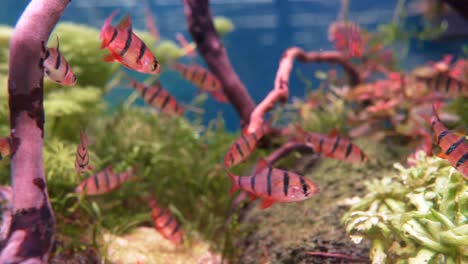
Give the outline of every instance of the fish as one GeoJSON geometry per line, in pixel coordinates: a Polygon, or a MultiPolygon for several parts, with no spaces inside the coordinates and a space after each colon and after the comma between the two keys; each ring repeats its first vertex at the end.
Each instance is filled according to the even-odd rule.
{"type": "Polygon", "coordinates": [[[181,228],[181,224],[174,217],[168,209],[163,208],[158,205],[155,199],[149,199],[148,204],[152,210],[151,215],[155,228],[163,237],[172,242],[176,246],[180,246],[183,242],[183,238],[184,234],[181,228]]]}
{"type": "Polygon", "coordinates": [[[138,82],[132,79],[130,82],[130,86],[139,91],[141,95],[146,103],[152,106],[159,111],[168,114],[183,115],[184,111],[184,107],[166,90],[161,86],[160,82],[156,81],[150,85],[146,85],[138,82]]]}
{"type": "Polygon", "coordinates": [[[332,158],[345,161],[351,163],[360,163],[368,161],[368,156],[363,152],[361,148],[354,144],[348,139],[339,135],[336,129],[332,130],[328,135],[323,134],[314,132],[308,132],[299,127],[297,127],[301,138],[306,142],[311,143],[314,147],[314,152],[318,154],[322,154],[329,158],[332,158]]]}
{"type": "Polygon", "coordinates": [[[449,95],[450,96],[461,96],[468,97],[468,83],[453,77],[449,73],[445,71],[437,71],[436,75],[430,76],[415,76],[416,80],[423,82],[430,91],[434,91],[449,95]]]}
{"type": "Polygon", "coordinates": [[[69,64],[65,58],[60,52],[59,47],[59,40],[57,37],[57,44],[55,48],[47,48],[45,53],[45,57],[43,62],[44,70],[44,74],[51,80],[64,86],[71,86],[75,85],[77,81],[77,77],[73,72],[69,64]]]}
{"type": "Polygon", "coordinates": [[[222,103],[227,103],[229,102],[222,89],[222,85],[218,78],[212,73],[206,69],[198,65],[193,65],[187,66],[183,64],[179,63],[175,63],[173,67],[187,80],[197,87],[201,90],[211,93],[214,99],[222,103]]]}
{"type": "Polygon", "coordinates": [[[262,126],[256,131],[252,133],[248,133],[246,129],[242,132],[240,137],[236,139],[236,141],[232,144],[224,158],[224,168],[230,168],[248,159],[248,158],[255,149],[256,145],[263,136],[265,134],[266,126],[262,126]]]}
{"type": "Polygon", "coordinates": [[[445,159],[455,168],[468,180],[468,145],[466,141],[465,137],[460,137],[451,132],[444,126],[439,117],[437,111],[441,107],[438,105],[433,105],[433,115],[431,118],[431,126],[435,134],[435,143],[441,148],[442,152],[438,154],[439,157],[445,159]]]}
{"type": "Polygon", "coordinates": [[[415,163],[416,157],[418,152],[423,151],[425,152],[427,156],[432,156],[432,140],[430,132],[426,131],[426,130],[421,128],[417,128],[414,132],[416,134],[421,136],[422,138],[420,142],[413,152],[411,152],[407,159],[407,162],[408,166],[412,166],[416,165],[416,161],[415,163]]]}
{"type": "Polygon", "coordinates": [[[118,11],[114,11],[105,21],[100,32],[100,40],[102,40],[101,49],[106,48],[111,52],[102,59],[107,62],[119,62],[126,67],[139,72],[149,74],[159,74],[161,71],[161,65],[146,45],[137,35],[133,33],[130,16],[127,14],[115,28],[110,23],[118,11]]]}
{"type": "Polygon", "coordinates": [[[336,21],[331,24],[329,28],[328,35],[329,41],[333,42],[335,46],[335,49],[345,54],[350,57],[355,57],[359,58],[362,57],[365,50],[366,42],[367,42],[360,28],[356,23],[343,21],[336,21]]]}
{"type": "Polygon", "coordinates": [[[115,173],[112,168],[112,166],[108,166],[101,171],[89,177],[83,181],[76,187],[75,192],[79,193],[83,193],[90,196],[95,195],[99,195],[103,194],[108,193],[116,189],[124,182],[134,177],[134,169],[132,168],[126,171],[119,173],[115,173]]]}
{"type": "Polygon", "coordinates": [[[79,175],[82,173],[93,169],[93,167],[89,165],[88,143],[88,141],[86,135],[82,132],[84,131],[80,131],[80,143],[77,148],[75,160],[75,168],[79,175]]]}
{"type": "Polygon", "coordinates": [[[262,199],[261,209],[269,208],[272,204],[279,202],[283,203],[288,202],[297,202],[305,200],[311,197],[319,192],[319,187],[312,181],[296,173],[271,167],[262,157],[254,174],[249,176],[237,176],[226,169],[228,175],[232,182],[230,193],[231,195],[238,190],[246,191],[250,195],[252,200],[256,198],[262,199]]]}
{"type": "Polygon", "coordinates": [[[10,155],[12,150],[12,141],[10,136],[6,137],[4,137],[0,138],[0,160],[10,155]]]}

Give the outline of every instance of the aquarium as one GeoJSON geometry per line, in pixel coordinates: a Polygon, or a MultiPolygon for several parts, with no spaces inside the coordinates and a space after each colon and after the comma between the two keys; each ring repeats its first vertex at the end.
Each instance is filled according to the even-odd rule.
{"type": "Polygon", "coordinates": [[[0,116],[0,181],[1,219],[0,238],[0,263],[410,263],[468,263],[468,31],[468,12],[453,1],[281,0],[86,1],[6,0],[0,13],[0,116]]]}

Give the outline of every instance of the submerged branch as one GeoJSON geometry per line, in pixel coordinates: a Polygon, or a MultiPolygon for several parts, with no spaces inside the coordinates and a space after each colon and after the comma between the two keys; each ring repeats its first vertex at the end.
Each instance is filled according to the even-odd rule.
{"type": "Polygon", "coordinates": [[[45,54],[45,46],[50,34],[69,2],[68,0],[32,0],[27,7],[16,25],[10,44],[9,75],[8,83],[11,133],[12,140],[11,173],[13,197],[12,204],[12,222],[7,242],[0,255],[0,263],[43,263],[47,261],[54,237],[55,221],[49,200],[46,186],[42,156],[44,116],[43,101],[43,62],[45,54]]]}
{"type": "Polygon", "coordinates": [[[274,108],[277,102],[285,103],[287,101],[289,93],[289,79],[293,66],[295,60],[305,63],[316,62],[322,62],[337,63],[341,65],[349,76],[350,83],[353,87],[361,82],[361,77],[359,73],[340,52],[333,51],[319,52],[307,52],[297,47],[292,47],[287,49],[281,58],[275,79],[273,89],[265,98],[253,111],[250,118],[251,121],[247,130],[251,133],[261,127],[264,121],[264,118],[267,112],[274,108]]]}
{"type": "Polygon", "coordinates": [[[310,152],[313,153],[314,147],[313,145],[309,143],[299,142],[292,140],[294,141],[291,141],[287,142],[280,147],[278,148],[266,158],[266,161],[272,166],[281,159],[288,155],[294,151],[306,152],[310,152]]]}
{"type": "Polygon", "coordinates": [[[233,69],[228,58],[226,51],[215,30],[208,0],[183,0],[185,13],[187,20],[189,30],[197,46],[199,52],[212,72],[216,75],[223,85],[223,91],[228,99],[232,103],[239,115],[241,120],[241,127],[249,123],[250,115],[255,106],[255,104],[245,87],[233,69]]]}

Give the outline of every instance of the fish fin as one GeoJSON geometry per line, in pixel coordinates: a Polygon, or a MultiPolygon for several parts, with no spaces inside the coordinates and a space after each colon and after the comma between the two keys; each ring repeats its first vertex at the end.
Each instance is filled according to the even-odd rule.
{"type": "Polygon", "coordinates": [[[260,172],[266,168],[270,166],[269,165],[267,161],[262,157],[259,159],[259,163],[258,161],[257,166],[255,170],[255,173],[259,173],[260,172]]]}
{"type": "Polygon", "coordinates": [[[249,198],[250,203],[251,202],[257,199],[257,196],[251,193],[248,194],[249,198]]]}
{"type": "Polygon", "coordinates": [[[221,103],[228,103],[229,101],[228,99],[222,91],[215,91],[211,92],[211,94],[215,100],[216,100],[221,103]]]}
{"type": "Polygon", "coordinates": [[[123,29],[121,30],[129,29],[131,30],[132,28],[131,19],[129,14],[127,14],[119,23],[117,26],[118,29],[123,29]]]}
{"type": "Polygon", "coordinates": [[[103,58],[104,61],[109,62],[114,62],[118,61],[114,54],[110,53],[110,54],[105,55],[103,58]]]}
{"type": "Polygon", "coordinates": [[[440,120],[438,113],[441,108],[442,108],[442,104],[444,104],[440,101],[436,101],[438,102],[433,103],[432,107],[433,109],[433,113],[437,119],[438,120],[440,120]]]}
{"type": "Polygon", "coordinates": [[[106,41],[104,39],[101,44],[100,49],[104,49],[107,45],[106,41]]]}
{"type": "Polygon", "coordinates": [[[111,14],[105,21],[101,29],[100,35],[99,38],[104,41],[103,42],[101,46],[101,50],[102,49],[108,44],[105,41],[104,36],[104,32],[105,32],[107,27],[110,26],[111,26],[111,22],[115,16],[119,11],[118,9],[111,13],[111,14]]]}
{"type": "Polygon", "coordinates": [[[437,154],[438,157],[444,159],[448,159],[448,156],[443,152],[439,152],[441,153],[437,154]]]}
{"type": "Polygon", "coordinates": [[[268,199],[263,199],[261,206],[262,209],[265,209],[271,206],[274,202],[274,200],[268,199]]]}
{"type": "Polygon", "coordinates": [[[230,194],[231,195],[238,190],[239,190],[238,186],[236,186],[236,176],[228,170],[226,168],[226,171],[228,175],[232,182],[232,184],[229,192],[230,194]]]}
{"type": "Polygon", "coordinates": [[[87,168],[88,170],[92,171],[94,168],[90,165],[88,165],[87,168]]]}
{"type": "Polygon", "coordinates": [[[337,129],[338,128],[333,128],[328,135],[331,137],[335,137],[339,135],[339,133],[337,129]]]}

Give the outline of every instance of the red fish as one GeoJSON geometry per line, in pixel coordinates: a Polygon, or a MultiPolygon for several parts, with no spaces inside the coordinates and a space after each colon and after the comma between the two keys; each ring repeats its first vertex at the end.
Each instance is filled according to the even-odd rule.
{"type": "Polygon", "coordinates": [[[76,84],[77,79],[71,69],[69,64],[59,50],[59,41],[57,37],[57,44],[56,48],[47,48],[45,56],[43,66],[44,64],[44,71],[46,76],[51,80],[62,85],[67,86],[72,86],[76,84]]]}
{"type": "Polygon", "coordinates": [[[413,152],[409,155],[407,159],[407,165],[412,166],[417,165],[414,161],[416,158],[417,153],[422,150],[423,151],[429,156],[433,155],[432,154],[432,141],[430,133],[424,129],[420,128],[416,129],[415,134],[422,136],[422,139],[420,143],[413,152]]]}
{"type": "Polygon", "coordinates": [[[434,114],[431,120],[431,126],[435,133],[436,139],[436,144],[439,145],[442,151],[438,156],[449,161],[450,164],[459,171],[460,171],[465,178],[468,179],[468,145],[466,142],[465,137],[459,137],[454,134],[447,129],[441,122],[437,113],[437,109],[441,106],[433,106],[433,110],[434,114]]]}
{"type": "Polygon", "coordinates": [[[263,136],[265,132],[265,126],[263,126],[253,133],[249,133],[246,131],[242,132],[241,136],[232,144],[227,153],[224,159],[224,165],[226,168],[230,168],[246,160],[252,154],[255,149],[256,145],[263,136]]]}
{"type": "Polygon", "coordinates": [[[181,115],[184,113],[184,109],[182,105],[178,103],[176,99],[166,90],[164,89],[158,81],[155,82],[151,85],[146,85],[139,83],[132,79],[130,82],[130,85],[141,93],[142,96],[146,103],[152,106],[157,109],[157,110],[167,114],[172,114],[181,115]]]}
{"type": "Polygon", "coordinates": [[[80,131],[80,143],[77,148],[75,162],[75,168],[79,175],[80,174],[87,171],[88,170],[92,170],[93,168],[89,164],[88,143],[88,141],[86,135],[82,132],[84,131],[80,131]]]}
{"type": "Polygon", "coordinates": [[[328,36],[329,40],[333,42],[335,46],[336,50],[344,53],[351,57],[356,57],[361,58],[365,50],[366,41],[361,30],[357,24],[350,22],[338,21],[331,24],[329,29],[328,36]]]}
{"type": "Polygon", "coordinates": [[[254,175],[246,176],[237,176],[226,170],[232,182],[232,186],[230,192],[231,194],[238,190],[246,191],[253,197],[258,197],[263,199],[262,208],[267,208],[276,202],[296,202],[305,200],[309,198],[314,194],[319,192],[318,186],[310,180],[302,176],[295,173],[270,167],[264,159],[261,159],[254,175]]]}
{"type": "Polygon", "coordinates": [[[359,147],[354,144],[348,139],[340,136],[336,130],[334,130],[328,135],[312,132],[303,131],[301,127],[296,127],[302,135],[303,140],[314,145],[314,151],[318,154],[323,154],[327,157],[345,161],[352,163],[357,162],[364,162],[368,161],[368,157],[359,147]]]}
{"type": "Polygon", "coordinates": [[[424,82],[429,90],[438,92],[452,96],[463,96],[468,97],[468,83],[453,77],[447,72],[442,72],[438,71],[434,76],[430,77],[417,76],[416,79],[424,82]]]}
{"type": "Polygon", "coordinates": [[[124,181],[128,180],[134,176],[134,170],[130,169],[124,172],[118,173],[114,173],[110,165],[103,170],[89,177],[82,182],[78,185],[75,191],[78,193],[84,193],[87,195],[99,195],[103,194],[108,193],[118,188],[124,181]]]}
{"type": "Polygon", "coordinates": [[[152,210],[151,216],[153,220],[154,225],[157,231],[165,238],[172,242],[176,246],[177,246],[183,243],[183,234],[180,223],[173,217],[169,210],[161,208],[154,199],[149,199],[148,203],[152,210]]]}
{"type": "Polygon", "coordinates": [[[224,94],[222,89],[222,85],[218,78],[214,74],[202,67],[198,65],[192,65],[188,66],[178,63],[174,64],[174,69],[180,72],[185,79],[189,81],[203,91],[210,92],[214,98],[218,101],[222,103],[228,103],[228,99],[224,94]]]}
{"type": "Polygon", "coordinates": [[[11,138],[11,137],[7,136],[9,137],[4,137],[0,138],[0,160],[1,160],[11,154],[12,143],[11,138]]]}
{"type": "Polygon", "coordinates": [[[116,13],[114,11],[106,20],[101,30],[100,39],[102,40],[101,49],[108,48],[111,53],[105,56],[104,60],[108,62],[115,62],[117,61],[128,68],[135,70],[142,73],[153,74],[159,74],[161,69],[158,61],[142,40],[138,36],[133,33],[130,16],[126,15],[116,27],[111,26],[111,22],[116,13]]]}

